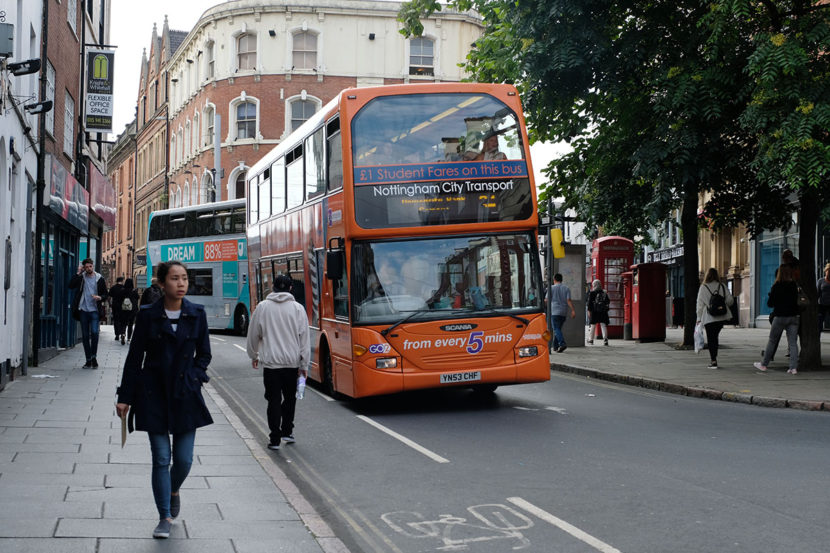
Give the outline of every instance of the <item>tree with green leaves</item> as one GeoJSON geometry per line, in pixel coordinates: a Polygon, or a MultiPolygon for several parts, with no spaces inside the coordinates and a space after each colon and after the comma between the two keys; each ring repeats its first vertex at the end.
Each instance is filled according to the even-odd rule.
{"type": "MultiPolygon", "coordinates": [[[[700,272],[697,251],[699,193],[725,189],[754,181],[750,155],[753,137],[736,123],[751,98],[744,79],[736,79],[748,54],[748,42],[735,39],[730,49],[707,49],[708,35],[699,26],[710,6],[696,1],[611,0],[464,0],[451,4],[460,9],[475,8],[484,17],[485,31],[468,58],[467,68],[476,80],[513,82],[521,91],[532,139],[570,142],[574,151],[552,162],[546,170],[549,180],[542,197],[565,197],[565,208],[573,208],[589,226],[602,226],[607,233],[646,237],[649,230],[664,221],[673,209],[680,208],[684,249],[685,343],[692,344],[696,315],[695,305],[700,272]]],[[[414,0],[400,10],[405,32],[418,33],[421,19],[440,7],[431,0],[414,0]]]]}
{"type": "MultiPolygon", "coordinates": [[[[731,39],[739,27],[749,39],[751,48],[743,73],[750,88],[751,100],[739,118],[740,125],[757,138],[752,163],[758,182],[757,190],[745,190],[740,203],[732,204],[756,208],[757,212],[740,214],[737,218],[753,221],[753,230],[782,228],[765,220],[765,198],[757,191],[773,188],[798,200],[800,284],[810,300],[810,306],[803,312],[800,330],[801,350],[798,368],[809,370],[821,367],[820,338],[817,326],[816,270],[814,256],[817,224],[822,213],[825,220],[830,219],[830,75],[830,4],[823,0],[720,0],[713,3],[703,23],[710,33],[709,46],[713,48],[731,39]]],[[[735,198],[718,198],[718,205],[729,205],[735,198]]]]}

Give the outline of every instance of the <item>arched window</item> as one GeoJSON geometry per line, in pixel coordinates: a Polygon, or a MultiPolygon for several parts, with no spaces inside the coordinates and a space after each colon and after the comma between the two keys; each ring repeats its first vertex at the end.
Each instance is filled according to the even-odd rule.
{"type": "Polygon", "coordinates": [[[204,121],[205,133],[205,145],[210,146],[214,143],[215,121],[215,110],[213,106],[208,106],[205,111],[204,121]]]}
{"type": "Polygon", "coordinates": [[[191,123],[188,119],[185,124],[184,135],[184,146],[183,148],[184,158],[188,158],[192,155],[191,144],[191,123]]]}
{"type": "Polygon", "coordinates": [[[188,182],[186,180],[184,187],[184,192],[182,198],[182,206],[184,206],[189,205],[190,195],[190,186],[188,182]]]}
{"type": "Polygon", "coordinates": [[[209,80],[214,78],[215,74],[215,44],[212,40],[206,44],[205,48],[206,72],[206,78],[209,80]]]}
{"type": "Polygon", "coordinates": [[[194,177],[191,188],[190,205],[199,205],[199,191],[198,180],[194,177]]]}
{"type": "Polygon", "coordinates": [[[418,37],[410,39],[410,48],[409,71],[409,75],[430,76],[434,76],[434,41],[428,38],[422,37],[418,37]]]}
{"type": "Polygon", "coordinates": [[[192,131],[192,142],[191,142],[194,153],[198,151],[200,148],[199,134],[200,130],[199,123],[199,116],[197,112],[194,116],[192,131]]]}
{"type": "Polygon", "coordinates": [[[252,33],[243,33],[237,37],[236,41],[237,49],[237,70],[252,70],[256,68],[256,59],[257,55],[256,46],[256,35],[252,33]]]}
{"type": "Polygon", "coordinates": [[[311,100],[298,99],[291,102],[291,133],[300,126],[316,112],[317,104],[311,100]]]}
{"type": "Polygon", "coordinates": [[[246,171],[240,171],[236,178],[235,187],[235,198],[239,199],[246,197],[245,191],[246,185],[246,171]]]}
{"type": "Polygon", "coordinates": [[[303,31],[293,34],[292,63],[294,69],[304,69],[308,70],[313,69],[317,66],[317,34],[307,31],[303,31]]]}
{"type": "Polygon", "coordinates": [[[178,149],[178,157],[176,161],[178,165],[181,163],[184,157],[184,147],[183,132],[180,127],[177,134],[177,142],[179,146],[178,149]]]}
{"type": "Polygon", "coordinates": [[[175,136],[174,134],[171,138],[170,149],[170,154],[173,166],[174,165],[176,164],[177,154],[178,154],[177,149],[177,141],[175,136]]]}
{"type": "Polygon", "coordinates": [[[252,102],[242,102],[236,106],[236,127],[237,131],[236,136],[237,139],[252,138],[256,138],[256,118],[257,112],[256,105],[252,102]]]}

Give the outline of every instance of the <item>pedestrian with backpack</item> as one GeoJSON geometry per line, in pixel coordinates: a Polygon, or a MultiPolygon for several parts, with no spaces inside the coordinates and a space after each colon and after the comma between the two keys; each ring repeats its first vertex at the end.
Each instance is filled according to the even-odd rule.
{"type": "Polygon", "coordinates": [[[591,337],[588,341],[588,344],[593,344],[597,333],[597,325],[600,326],[605,347],[609,345],[608,340],[607,326],[610,322],[609,318],[610,298],[605,290],[603,290],[601,281],[597,279],[593,281],[592,288],[588,296],[587,307],[589,315],[589,324],[591,327],[591,337]]]}
{"type": "Polygon", "coordinates": [[[732,318],[730,307],[734,304],[734,299],[726,286],[720,280],[716,268],[710,268],[706,273],[703,284],[699,288],[696,305],[697,323],[701,323],[705,330],[710,357],[709,369],[718,369],[717,357],[719,344],[719,335],[725,323],[732,318]]]}
{"type": "Polygon", "coordinates": [[[134,321],[139,308],[139,297],[138,292],[134,287],[134,282],[132,278],[127,278],[124,285],[123,297],[120,302],[121,310],[120,314],[121,318],[120,322],[122,331],[120,337],[121,345],[125,344],[125,334],[126,336],[126,342],[129,343],[132,337],[134,321]]]}

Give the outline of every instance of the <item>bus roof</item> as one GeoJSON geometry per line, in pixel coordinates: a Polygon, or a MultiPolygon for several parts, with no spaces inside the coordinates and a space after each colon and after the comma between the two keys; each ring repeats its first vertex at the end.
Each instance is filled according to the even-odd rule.
{"type": "Polygon", "coordinates": [[[161,210],[157,210],[150,213],[150,217],[162,214],[178,214],[191,212],[214,211],[221,209],[242,206],[246,206],[246,201],[245,197],[240,199],[236,199],[217,202],[213,202],[177,208],[170,208],[161,210]]]}

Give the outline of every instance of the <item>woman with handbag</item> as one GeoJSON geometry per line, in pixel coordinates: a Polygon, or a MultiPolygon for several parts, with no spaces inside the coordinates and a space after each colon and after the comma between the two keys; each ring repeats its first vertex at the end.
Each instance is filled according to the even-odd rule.
{"type": "Polygon", "coordinates": [[[719,369],[717,358],[719,344],[719,335],[724,325],[732,317],[730,309],[735,300],[728,289],[720,280],[717,270],[712,267],[707,272],[698,292],[696,304],[697,322],[702,324],[705,331],[710,357],[709,369],[719,369]]]}
{"type": "Polygon", "coordinates": [[[178,516],[180,508],[179,490],[191,468],[196,429],[213,423],[201,392],[202,383],[209,381],[206,372],[211,356],[208,328],[204,307],[191,302],[184,297],[188,289],[188,277],[185,266],[177,260],[160,264],[156,271],[159,284],[164,294],[163,299],[139,311],[133,337],[125,363],[116,406],[119,417],[126,417],[131,408],[130,418],[135,417],[135,428],[148,432],[152,457],[152,489],[160,520],[153,533],[154,538],[169,538],[173,518],[178,516]]]}
{"type": "Polygon", "coordinates": [[[798,287],[793,278],[793,268],[783,263],[778,269],[776,279],[770,291],[767,304],[773,309],[771,326],[768,342],[764,350],[764,357],[762,361],[754,363],[754,367],[761,371],[766,371],[780,340],[782,333],[786,331],[789,349],[789,374],[797,375],[798,353],[797,343],[799,322],[798,287]]]}

